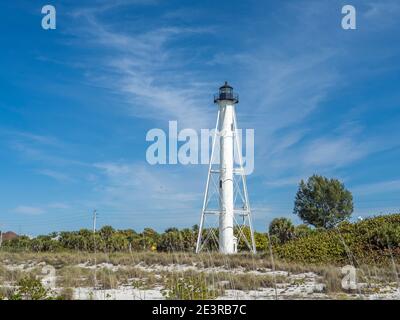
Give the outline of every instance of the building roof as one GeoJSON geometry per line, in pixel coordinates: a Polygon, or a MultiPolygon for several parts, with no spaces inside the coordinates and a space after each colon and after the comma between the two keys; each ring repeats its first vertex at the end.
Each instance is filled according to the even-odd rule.
{"type": "Polygon", "coordinates": [[[17,234],[11,231],[7,231],[9,232],[6,232],[2,234],[2,238],[4,241],[9,240],[11,240],[17,238],[18,236],[17,234]]]}

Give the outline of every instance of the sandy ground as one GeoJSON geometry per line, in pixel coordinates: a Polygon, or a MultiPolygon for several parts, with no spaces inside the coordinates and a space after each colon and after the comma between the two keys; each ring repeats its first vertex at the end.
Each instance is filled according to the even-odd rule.
{"type": "Polygon", "coordinates": [[[122,286],[117,289],[98,290],[94,290],[91,288],[74,288],[74,295],[75,299],[82,300],[91,300],[89,299],[98,300],[157,300],[164,299],[161,292],[162,287],[156,287],[152,289],[142,290],[136,289],[130,286],[122,286]]]}
{"type": "MultiPolygon", "coordinates": [[[[369,294],[348,293],[328,294],[324,293],[324,285],[321,276],[311,272],[293,274],[286,271],[273,271],[267,268],[249,271],[244,268],[240,268],[227,269],[223,267],[199,268],[194,265],[177,264],[163,265],[153,265],[149,266],[142,263],[132,266],[128,266],[156,274],[160,272],[165,271],[176,273],[193,270],[192,271],[212,273],[228,272],[234,276],[240,274],[249,274],[285,277],[285,281],[272,287],[264,288],[260,288],[256,290],[225,290],[224,295],[217,298],[219,299],[238,300],[246,299],[255,300],[263,299],[267,300],[276,299],[400,299],[400,290],[397,283],[385,284],[386,285],[378,284],[374,285],[374,290],[369,294]]],[[[115,289],[98,289],[81,287],[73,289],[74,299],[89,300],[87,299],[104,300],[147,300],[164,299],[162,292],[162,287],[156,286],[142,290],[129,285],[122,285],[115,289]]],[[[9,270],[29,271],[39,267],[43,268],[50,267],[43,263],[38,263],[28,262],[24,264],[9,264],[3,265],[9,270]]],[[[96,266],[97,269],[105,268],[115,272],[121,269],[127,268],[127,266],[119,265],[114,265],[110,263],[101,263],[96,266]]],[[[55,274],[49,273],[43,277],[42,283],[47,286],[54,286],[57,280],[55,274]]],[[[93,269],[96,267],[87,263],[83,263],[75,266],[81,268],[93,269]]],[[[61,288],[54,287],[56,291],[60,291],[61,288]]],[[[367,286],[367,284],[358,284],[362,286],[367,286]]]]}

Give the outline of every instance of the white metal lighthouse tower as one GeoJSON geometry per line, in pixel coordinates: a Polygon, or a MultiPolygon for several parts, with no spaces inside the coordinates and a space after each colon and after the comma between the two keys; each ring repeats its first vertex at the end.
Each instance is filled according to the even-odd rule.
{"type": "Polygon", "coordinates": [[[214,103],[218,104],[219,108],[216,127],[213,138],[212,149],[205,192],[196,248],[196,254],[205,248],[209,248],[210,241],[214,241],[218,247],[221,254],[232,254],[238,252],[238,247],[243,241],[251,252],[256,252],[251,215],[242,156],[241,143],[238,136],[235,107],[238,102],[238,95],[233,92],[233,88],[226,82],[214,97],[214,103]],[[217,235],[214,220],[214,226],[206,227],[206,223],[210,216],[217,217],[219,226],[217,235]],[[214,163],[214,157],[219,147],[219,165],[214,163]],[[239,164],[235,165],[234,157],[236,153],[239,164]],[[218,200],[213,202],[213,196],[218,200]]]}

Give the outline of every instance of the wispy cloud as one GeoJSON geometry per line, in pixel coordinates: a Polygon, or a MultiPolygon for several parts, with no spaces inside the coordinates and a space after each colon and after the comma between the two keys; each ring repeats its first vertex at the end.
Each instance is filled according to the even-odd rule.
{"type": "Polygon", "coordinates": [[[134,29],[129,32],[116,31],[115,26],[108,24],[99,18],[96,12],[86,11],[80,11],[75,14],[79,17],[80,24],[85,23],[87,24],[77,30],[72,31],[80,40],[84,39],[88,45],[98,49],[99,54],[93,64],[88,63],[86,73],[90,81],[94,82],[121,95],[128,104],[127,112],[132,116],[160,120],[177,120],[183,125],[195,128],[207,128],[210,124],[210,118],[204,110],[207,106],[207,95],[205,89],[208,85],[205,78],[197,75],[186,68],[193,58],[191,49],[170,44],[185,38],[212,32],[212,28],[166,26],[158,26],[145,30],[134,29]]]}
{"type": "Polygon", "coordinates": [[[71,15],[77,17],[84,15],[93,14],[98,14],[109,11],[114,9],[132,5],[152,5],[157,4],[160,0],[115,0],[111,1],[107,0],[96,0],[94,1],[90,1],[90,5],[86,6],[82,4],[79,10],[72,11],[71,15]]]}
{"type": "MultiPolygon", "coordinates": [[[[23,159],[30,162],[34,161],[46,164],[46,165],[61,166],[67,166],[74,165],[85,166],[86,164],[79,160],[64,155],[73,148],[62,141],[55,136],[49,134],[45,135],[29,132],[4,129],[0,131],[0,135],[4,137],[4,142],[5,146],[19,153],[23,159]]],[[[61,175],[57,174],[56,171],[50,169],[36,170],[36,172],[44,175],[51,176],[55,179],[57,175],[62,179],[61,175]]]]}
{"type": "Polygon", "coordinates": [[[134,164],[108,162],[94,164],[94,166],[105,179],[96,186],[97,191],[102,193],[103,204],[121,208],[140,208],[140,210],[153,211],[162,210],[166,212],[171,211],[192,209],[194,204],[202,195],[187,190],[193,190],[193,186],[189,187],[191,181],[182,175],[172,172],[166,168],[158,168],[145,164],[134,163],[134,164]]]}
{"type": "Polygon", "coordinates": [[[142,228],[150,225],[154,228],[161,229],[173,225],[182,227],[198,223],[201,206],[201,192],[195,192],[199,190],[198,179],[187,179],[189,173],[183,174],[176,168],[150,166],[144,163],[118,162],[94,163],[99,178],[94,185],[94,192],[96,196],[93,200],[93,204],[105,218],[116,223],[128,223],[136,228],[142,228]]]}
{"type": "Polygon", "coordinates": [[[65,173],[49,169],[39,169],[41,170],[36,170],[35,172],[41,175],[43,175],[51,178],[61,182],[70,182],[74,181],[74,179],[70,177],[71,176],[65,173]]]}
{"type": "Polygon", "coordinates": [[[305,176],[293,176],[277,179],[272,180],[268,180],[264,181],[264,184],[269,187],[275,188],[279,188],[283,187],[292,186],[298,185],[300,181],[305,179],[309,176],[307,175],[303,175],[305,176]]]}
{"type": "Polygon", "coordinates": [[[395,0],[387,0],[379,2],[375,1],[370,1],[366,2],[367,9],[362,15],[368,22],[366,27],[373,31],[378,29],[382,29],[390,27],[397,23],[400,12],[400,3],[395,0]]]}
{"type": "Polygon", "coordinates": [[[389,180],[387,181],[382,181],[373,183],[369,183],[360,185],[356,185],[356,186],[352,188],[352,191],[355,195],[360,196],[366,196],[376,194],[378,195],[384,193],[388,193],[399,192],[400,190],[400,180],[389,180]]]}
{"type": "Polygon", "coordinates": [[[20,138],[31,143],[37,143],[43,145],[60,147],[62,144],[59,140],[52,136],[35,134],[30,132],[23,131],[7,130],[6,132],[9,136],[13,136],[16,138],[20,138]]]}
{"type": "Polygon", "coordinates": [[[348,137],[341,137],[339,138],[334,138],[330,139],[326,138],[320,138],[313,141],[307,147],[303,156],[304,165],[306,166],[318,168],[323,167],[328,167],[333,168],[342,166],[350,163],[362,157],[366,154],[366,150],[362,150],[355,140],[348,137]]]}
{"type": "Polygon", "coordinates": [[[70,207],[70,205],[66,203],[62,202],[52,202],[47,205],[48,208],[53,209],[58,209],[62,210],[65,209],[69,209],[70,207]]]}
{"type": "Polygon", "coordinates": [[[45,211],[44,209],[40,207],[28,206],[25,205],[21,205],[17,207],[14,210],[15,213],[29,215],[39,215],[45,213],[45,211]]]}

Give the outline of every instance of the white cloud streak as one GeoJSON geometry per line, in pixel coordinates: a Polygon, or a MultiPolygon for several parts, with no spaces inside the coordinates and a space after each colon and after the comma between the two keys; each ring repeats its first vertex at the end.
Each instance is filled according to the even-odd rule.
{"type": "Polygon", "coordinates": [[[28,206],[25,205],[21,205],[17,207],[14,210],[15,213],[29,215],[39,215],[45,213],[45,211],[44,209],[40,207],[28,206]]]}
{"type": "Polygon", "coordinates": [[[390,180],[386,181],[383,181],[358,185],[352,188],[352,191],[355,195],[360,196],[367,196],[377,194],[377,195],[385,193],[388,194],[400,191],[400,180],[390,180]]]}
{"type": "Polygon", "coordinates": [[[103,176],[103,180],[96,185],[96,189],[101,195],[100,204],[119,209],[129,209],[135,212],[151,212],[155,213],[161,210],[166,213],[175,213],[180,212],[193,213],[193,208],[200,208],[197,202],[201,195],[187,190],[195,190],[190,179],[186,179],[185,176],[178,173],[173,173],[165,168],[159,168],[145,164],[134,163],[134,164],[108,162],[94,164],[94,167],[98,169],[101,176],[103,176]]]}
{"type": "Polygon", "coordinates": [[[211,122],[208,115],[204,111],[207,106],[204,88],[208,85],[203,79],[195,76],[189,71],[185,69],[190,62],[190,52],[183,47],[177,48],[169,45],[171,41],[175,41],[188,36],[194,36],[212,32],[211,28],[158,27],[148,30],[135,30],[123,33],[114,30],[113,26],[103,22],[92,12],[84,11],[76,14],[82,23],[86,22],[86,26],[76,31],[76,35],[80,40],[84,39],[86,43],[104,53],[102,57],[96,59],[95,64],[88,64],[86,73],[92,81],[121,95],[129,105],[127,112],[132,116],[165,121],[170,120],[178,120],[182,125],[194,128],[207,128],[211,122]]]}

